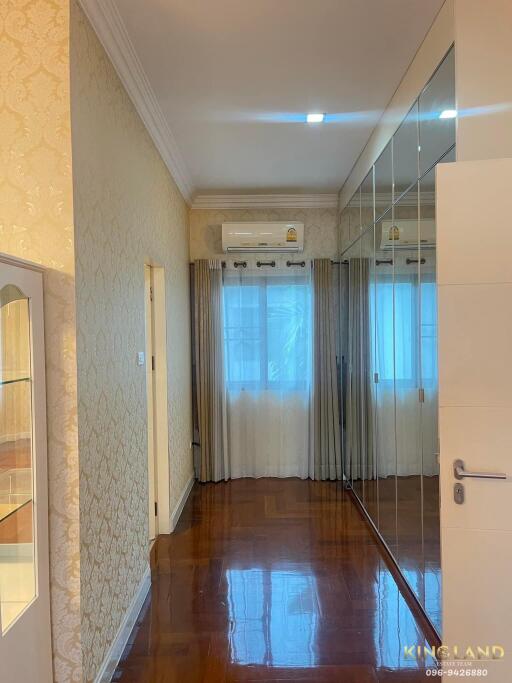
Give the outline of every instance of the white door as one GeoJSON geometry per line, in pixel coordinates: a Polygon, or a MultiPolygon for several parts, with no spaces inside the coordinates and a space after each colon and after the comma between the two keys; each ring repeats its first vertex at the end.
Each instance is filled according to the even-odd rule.
{"type": "Polygon", "coordinates": [[[145,349],[146,367],[147,426],[148,452],[148,492],[149,538],[150,542],[155,539],[158,532],[158,515],[156,491],[156,468],[155,457],[156,453],[155,434],[155,418],[154,354],[154,323],[153,300],[153,281],[152,268],[148,265],[144,265],[145,287],[145,335],[146,345],[145,349]]]}
{"type": "Polygon", "coordinates": [[[0,662],[2,683],[48,683],[52,678],[49,590],[48,518],[46,447],[45,382],[42,282],[41,272],[0,262],[0,662]]]}
{"type": "Polygon", "coordinates": [[[165,273],[163,267],[145,265],[146,369],[148,444],[149,531],[150,541],[160,534],[167,534],[171,532],[170,523],[171,519],[170,510],[169,445],[168,418],[168,402],[167,385],[168,381],[167,358],[167,339],[166,326],[167,322],[165,288],[165,273]]]}
{"type": "MultiPolygon", "coordinates": [[[[512,186],[512,158],[438,165],[437,170],[437,212],[439,307],[439,393],[440,415],[442,568],[443,582],[443,640],[451,663],[456,645],[461,654],[469,648],[468,660],[479,661],[476,666],[489,671],[485,680],[501,683],[512,680],[512,589],[510,583],[512,568],[512,221],[510,209],[512,186]],[[466,473],[505,474],[507,478],[466,477],[459,479],[454,474],[455,460],[462,460],[466,473]]],[[[474,669],[459,662],[458,668],[474,669]]]]}

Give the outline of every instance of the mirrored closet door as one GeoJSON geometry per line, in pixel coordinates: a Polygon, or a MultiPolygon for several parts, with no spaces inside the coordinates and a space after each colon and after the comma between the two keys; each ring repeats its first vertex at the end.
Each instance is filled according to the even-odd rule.
{"type": "Polygon", "coordinates": [[[441,633],[440,606],[441,602],[438,438],[436,235],[435,216],[435,166],[454,159],[455,135],[454,56],[452,48],[429,81],[341,215],[340,227],[342,274],[340,291],[341,309],[348,312],[345,318],[346,329],[341,330],[342,377],[341,382],[345,412],[345,478],[397,563],[402,573],[436,630],[441,633]]]}

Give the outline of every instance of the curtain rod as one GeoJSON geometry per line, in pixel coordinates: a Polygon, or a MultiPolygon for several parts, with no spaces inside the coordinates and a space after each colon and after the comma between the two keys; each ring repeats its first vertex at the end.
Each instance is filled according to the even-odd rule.
{"type": "MultiPolygon", "coordinates": [[[[275,260],[270,261],[257,261],[256,264],[258,268],[263,267],[275,267],[278,265],[275,260]]],[[[286,267],[305,267],[307,262],[303,260],[301,261],[286,261],[285,263],[286,267]]],[[[386,265],[394,265],[394,259],[375,259],[375,266],[386,265]]],[[[420,263],[422,265],[426,264],[426,259],[424,258],[419,259],[407,258],[405,263],[408,265],[420,263]]],[[[248,264],[246,260],[242,261],[234,261],[232,265],[236,268],[247,268],[248,264]]],[[[349,259],[339,260],[331,260],[331,265],[349,265],[349,259]]],[[[221,262],[222,268],[226,268],[228,264],[225,260],[221,262]]],[[[194,265],[194,260],[188,264],[190,265],[194,265]]]]}
{"type": "MultiPolygon", "coordinates": [[[[307,262],[303,260],[301,261],[286,261],[285,264],[288,267],[305,267],[307,262]]],[[[271,261],[257,261],[256,263],[257,267],[261,267],[265,266],[272,267],[276,267],[277,263],[273,260],[271,261]]],[[[242,261],[234,261],[232,265],[236,268],[240,267],[242,268],[246,268],[248,264],[246,260],[242,261]]],[[[331,260],[331,264],[336,265],[348,265],[348,260],[343,261],[335,260],[331,260]]],[[[221,263],[223,268],[227,267],[228,263],[224,259],[221,263]]],[[[194,261],[190,261],[189,265],[194,265],[194,261]]]]}
{"type": "MultiPolygon", "coordinates": [[[[394,259],[375,259],[375,266],[386,265],[394,265],[394,259]]],[[[424,258],[419,259],[407,258],[405,263],[408,265],[421,263],[419,264],[423,265],[426,263],[426,259],[424,258]]],[[[335,263],[339,263],[342,265],[349,265],[349,259],[344,260],[339,262],[332,262],[335,263]]]]}

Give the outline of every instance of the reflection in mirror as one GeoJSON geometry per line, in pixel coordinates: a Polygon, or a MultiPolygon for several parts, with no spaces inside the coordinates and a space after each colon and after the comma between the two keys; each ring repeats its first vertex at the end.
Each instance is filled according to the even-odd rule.
{"type": "Polygon", "coordinates": [[[414,184],[419,176],[418,169],[418,147],[419,143],[418,138],[418,103],[417,100],[396,132],[393,139],[393,161],[394,183],[394,201],[414,184]]]}
{"type": "Polygon", "coordinates": [[[421,405],[421,444],[423,468],[423,491],[424,565],[425,609],[435,627],[441,632],[440,510],[438,448],[438,413],[437,323],[436,246],[435,211],[435,167],[421,179],[419,187],[420,195],[420,222],[419,226],[421,261],[420,269],[421,297],[420,319],[421,365],[421,383],[425,399],[421,405]]]}
{"type": "Polygon", "coordinates": [[[349,209],[347,205],[341,212],[339,218],[338,236],[339,246],[339,251],[343,252],[350,243],[349,236],[349,209]]]}
{"type": "Polygon", "coordinates": [[[362,229],[373,226],[374,220],[374,203],[373,180],[373,166],[363,181],[360,188],[361,192],[361,221],[362,229]]]}
{"type": "MultiPolygon", "coordinates": [[[[439,161],[438,163],[451,163],[456,161],[456,152],[455,147],[452,147],[439,161]]],[[[433,169],[426,175],[430,175],[431,171],[432,172],[435,178],[435,167],[434,169],[433,169]]],[[[431,186],[435,184],[431,182],[431,186]]]]}
{"type": "Polygon", "coordinates": [[[375,295],[375,259],[374,226],[363,232],[361,240],[361,285],[362,289],[361,306],[361,398],[361,431],[363,470],[363,493],[365,506],[374,523],[378,527],[378,496],[377,482],[378,470],[376,446],[375,419],[374,405],[375,407],[373,364],[373,346],[372,341],[374,337],[372,313],[372,305],[375,295]]]}
{"type": "Polygon", "coordinates": [[[375,230],[376,249],[375,254],[375,290],[372,305],[373,354],[375,430],[377,441],[376,449],[377,455],[377,486],[379,510],[379,531],[391,550],[396,547],[396,461],[395,428],[394,375],[393,329],[394,242],[390,239],[393,222],[391,209],[376,223],[375,230]]]}
{"type": "Polygon", "coordinates": [[[375,163],[374,172],[375,211],[375,218],[377,219],[390,208],[392,201],[393,167],[392,158],[392,140],[391,140],[375,163]]]}
{"type": "Polygon", "coordinates": [[[394,222],[400,229],[401,237],[408,245],[395,249],[394,264],[394,338],[397,471],[397,544],[394,555],[417,597],[424,605],[424,575],[422,509],[422,451],[420,446],[421,420],[420,392],[421,384],[420,353],[420,300],[432,294],[430,287],[425,293],[421,288],[419,279],[420,265],[417,184],[412,190],[404,195],[394,207],[394,222]]]}
{"type": "Polygon", "coordinates": [[[443,61],[436,72],[419,97],[420,174],[422,175],[434,165],[447,150],[455,144],[456,107],[455,102],[455,75],[454,52],[453,47],[443,61]]]}
{"type": "Polygon", "coordinates": [[[350,238],[350,242],[352,242],[360,235],[361,231],[361,215],[360,192],[360,187],[356,192],[355,192],[348,205],[350,210],[350,228],[349,232],[350,238]]]}
{"type": "Polygon", "coordinates": [[[360,188],[358,189],[340,215],[340,251],[343,252],[357,237],[360,233],[361,225],[360,188]]]}
{"type": "Polygon", "coordinates": [[[341,435],[342,445],[344,476],[346,481],[350,481],[348,468],[345,456],[347,452],[347,391],[349,374],[348,341],[349,300],[348,287],[348,260],[346,255],[342,255],[338,270],[339,304],[339,356],[341,360],[339,363],[339,380],[338,391],[341,398],[340,405],[342,431],[341,435]]]}
{"type": "Polygon", "coordinates": [[[31,359],[29,301],[16,286],[6,285],[0,292],[0,517],[0,601],[2,632],[6,631],[36,596],[36,579],[33,524],[32,406],[31,383],[31,359]]]}
{"type": "Polygon", "coordinates": [[[362,295],[366,270],[363,274],[360,238],[348,251],[345,256],[348,262],[348,364],[347,391],[347,433],[346,437],[347,447],[347,460],[350,481],[355,492],[362,502],[363,498],[363,450],[361,420],[362,392],[362,370],[361,363],[363,314],[362,309],[364,303],[362,295]]]}
{"type": "Polygon", "coordinates": [[[454,107],[453,50],[446,58],[370,171],[347,209],[345,223],[351,223],[351,237],[360,236],[343,255],[345,262],[340,280],[341,306],[345,308],[341,336],[343,367],[341,378],[344,415],[345,475],[397,562],[408,583],[440,634],[441,630],[440,604],[441,599],[438,432],[436,233],[435,224],[435,163],[454,161],[454,119],[446,116],[446,110],[454,107]],[[356,226],[353,221],[354,214],[360,218],[356,226]]]}

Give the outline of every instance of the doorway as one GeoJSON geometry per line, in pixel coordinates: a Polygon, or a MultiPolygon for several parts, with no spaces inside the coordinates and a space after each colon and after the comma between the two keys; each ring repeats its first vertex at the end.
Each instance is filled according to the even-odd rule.
{"type": "Polygon", "coordinates": [[[145,352],[147,411],[148,465],[148,527],[150,544],[159,534],[170,534],[169,455],[167,380],[167,348],[165,286],[165,273],[163,267],[145,264],[144,269],[145,299],[145,337],[146,341],[145,352]]]}

